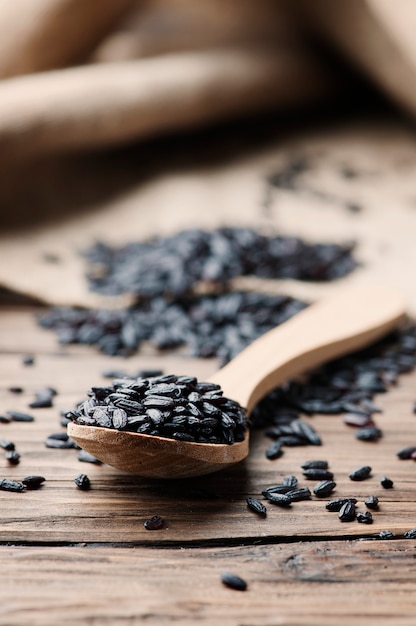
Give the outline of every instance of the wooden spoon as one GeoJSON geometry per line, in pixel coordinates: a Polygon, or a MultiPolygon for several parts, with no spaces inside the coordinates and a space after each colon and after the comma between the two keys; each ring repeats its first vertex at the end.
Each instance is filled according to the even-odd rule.
{"type": "MultiPolygon", "coordinates": [[[[225,396],[237,401],[246,408],[249,414],[258,401],[276,386],[308,369],[331,359],[366,346],[391,330],[404,318],[405,308],[401,296],[391,289],[379,286],[356,286],[338,291],[332,297],[312,305],[283,324],[263,335],[213,376],[209,380],[221,385],[225,396]]],[[[229,445],[221,444],[190,443],[162,437],[70,423],[68,427],[68,434],[83,448],[109,465],[136,475],[159,478],[181,478],[212,473],[244,459],[248,453],[248,432],[244,441],[229,445]]]]}

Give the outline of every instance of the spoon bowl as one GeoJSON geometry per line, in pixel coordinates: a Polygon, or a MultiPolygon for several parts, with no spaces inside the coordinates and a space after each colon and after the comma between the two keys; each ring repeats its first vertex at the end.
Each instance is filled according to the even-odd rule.
{"type": "Polygon", "coordinates": [[[231,444],[220,444],[192,443],[163,437],[92,426],[84,426],[73,423],[68,425],[68,434],[83,448],[104,462],[113,467],[136,475],[155,478],[184,478],[203,475],[215,472],[225,468],[242,460],[247,456],[249,439],[247,430],[244,441],[231,444]]]}
{"type": "MultiPolygon", "coordinates": [[[[336,290],[333,296],[312,305],[284,323],[260,337],[212,377],[209,381],[220,385],[226,397],[236,401],[250,413],[259,400],[274,388],[287,380],[327,361],[366,346],[395,328],[405,316],[405,306],[401,296],[392,289],[380,286],[355,286],[336,290]]],[[[172,479],[203,475],[218,471],[241,461],[247,456],[249,447],[248,430],[243,441],[230,444],[213,444],[179,441],[175,439],[93,426],[84,426],[73,422],[68,425],[68,435],[84,449],[112,467],[141,476],[172,479]]]]}

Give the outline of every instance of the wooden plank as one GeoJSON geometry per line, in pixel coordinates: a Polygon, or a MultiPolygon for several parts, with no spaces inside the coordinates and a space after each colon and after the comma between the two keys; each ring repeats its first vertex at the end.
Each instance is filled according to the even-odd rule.
{"type": "Polygon", "coordinates": [[[380,626],[413,626],[416,607],[416,565],[414,541],[364,541],[307,543],[208,549],[178,550],[71,547],[67,548],[11,548],[6,546],[0,547],[0,596],[2,600],[0,624],[9,626],[29,623],[33,626],[80,624],[166,624],[170,623],[233,626],[240,624],[255,626],[309,626],[314,623],[323,626],[363,626],[371,623],[380,626]],[[228,570],[243,577],[248,583],[248,591],[240,592],[224,587],[220,581],[220,575],[228,570]]]}
{"type": "Polygon", "coordinates": [[[264,453],[270,442],[261,432],[253,432],[249,459],[229,471],[195,480],[168,482],[151,481],[121,473],[106,466],[95,466],[78,462],[76,450],[53,450],[45,447],[44,440],[51,433],[59,430],[59,409],[70,407],[83,398],[88,386],[105,381],[99,373],[106,367],[122,367],[131,371],[144,367],[161,367],[166,371],[193,373],[202,378],[212,373],[217,363],[174,356],[140,356],[127,360],[104,357],[91,348],[69,350],[64,354],[50,352],[47,346],[43,352],[37,352],[35,366],[22,366],[22,342],[32,335],[46,333],[33,326],[32,315],[28,312],[1,317],[0,348],[5,345],[6,329],[12,328],[18,318],[21,332],[14,334],[15,353],[0,354],[0,413],[12,408],[26,410],[36,388],[47,385],[55,386],[59,392],[54,408],[33,410],[36,422],[0,424],[0,437],[13,440],[22,457],[19,466],[10,466],[4,458],[0,458],[0,476],[19,479],[28,474],[43,474],[47,480],[44,487],[38,491],[19,494],[0,491],[0,542],[124,542],[128,544],[207,545],[256,539],[267,540],[316,537],[374,536],[386,528],[399,535],[416,526],[416,515],[414,462],[397,460],[397,449],[416,442],[416,421],[411,409],[416,395],[416,374],[402,376],[398,387],[376,399],[384,411],[376,420],[385,433],[383,439],[377,444],[356,441],[352,431],[336,416],[316,416],[308,419],[323,437],[323,447],[287,448],[282,458],[276,461],[266,460],[264,453]],[[360,510],[364,510],[363,499],[372,493],[380,497],[380,510],[374,514],[374,525],[366,526],[355,522],[344,524],[333,514],[327,512],[321,500],[295,503],[289,510],[268,505],[269,512],[266,520],[260,520],[246,508],[246,496],[259,496],[264,487],[277,482],[286,474],[297,474],[301,485],[313,487],[315,483],[302,479],[300,465],[305,459],[318,457],[327,458],[338,486],[334,496],[356,496],[360,502],[360,510]],[[361,483],[351,483],[347,474],[362,463],[373,466],[373,478],[361,483]],[[150,533],[143,528],[143,521],[156,513],[166,518],[166,528],[158,533],[150,533]],[[92,481],[92,491],[83,492],[76,488],[73,479],[80,472],[87,473],[92,481]],[[383,490],[378,481],[383,473],[394,480],[394,490],[383,490]],[[23,385],[26,391],[19,397],[6,390],[13,384],[23,385]],[[201,488],[218,495],[216,499],[207,500],[197,491],[201,488]]]}

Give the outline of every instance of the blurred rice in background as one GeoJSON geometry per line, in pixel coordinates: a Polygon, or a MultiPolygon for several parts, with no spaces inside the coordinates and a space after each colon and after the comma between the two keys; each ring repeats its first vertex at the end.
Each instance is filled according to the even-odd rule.
{"type": "MultiPolygon", "coordinates": [[[[413,74],[413,51],[408,24],[414,23],[415,3],[399,0],[401,11],[393,11],[385,0],[232,0],[90,0],[84,3],[77,0],[0,1],[0,164],[3,172],[0,187],[0,283],[45,300],[85,301],[85,286],[79,290],[82,268],[77,249],[103,236],[121,242],[151,235],[161,226],[165,234],[188,224],[212,227],[223,223],[277,225],[261,206],[260,194],[272,162],[282,162],[287,152],[285,140],[302,134],[303,121],[312,118],[320,144],[319,126],[347,106],[360,110],[367,97],[384,92],[409,112],[416,108],[413,74]],[[49,255],[68,259],[58,268],[41,261],[49,255]],[[401,37],[399,14],[407,24],[406,33],[401,37]]],[[[351,142],[343,134],[341,144],[352,153],[360,141],[381,155],[377,142],[385,135],[368,127],[369,142],[358,128],[351,142]]],[[[327,148],[315,148],[315,152],[332,151],[339,141],[330,137],[327,148]]],[[[294,234],[305,228],[299,211],[294,234]]],[[[328,197],[329,174],[319,198],[328,197]]],[[[312,219],[306,236],[316,236],[312,219]]],[[[285,227],[280,206],[279,228],[285,227]]],[[[312,200],[298,195],[305,206],[312,200]]],[[[302,150],[310,141],[305,133],[302,150]]],[[[364,164],[368,155],[360,148],[364,164]]],[[[343,183],[337,178],[335,188],[343,183]]]]}

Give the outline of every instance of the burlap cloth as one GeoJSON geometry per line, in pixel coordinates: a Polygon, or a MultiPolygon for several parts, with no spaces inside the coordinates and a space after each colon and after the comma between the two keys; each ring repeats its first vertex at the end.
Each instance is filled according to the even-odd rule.
{"type": "MultiPolygon", "coordinates": [[[[412,275],[416,265],[416,193],[414,187],[416,144],[410,127],[398,118],[333,120],[304,125],[303,116],[319,103],[327,115],[332,103],[355,95],[356,85],[309,42],[305,34],[305,18],[287,2],[244,0],[154,0],[139,2],[131,0],[18,0],[0,3],[0,221],[0,285],[50,304],[115,305],[89,292],[84,276],[86,264],[80,253],[96,240],[120,243],[193,226],[248,225],[272,232],[302,236],[312,241],[357,241],[356,253],[363,266],[344,282],[383,281],[404,290],[412,312],[416,311],[416,293],[412,275]],[[309,165],[294,189],[277,189],[267,196],[266,178],[301,156],[309,165]]],[[[255,288],[280,291],[312,299],[335,287],[294,281],[255,282],[255,288]]],[[[236,281],[239,286],[251,287],[252,280],[236,281]]]]}

